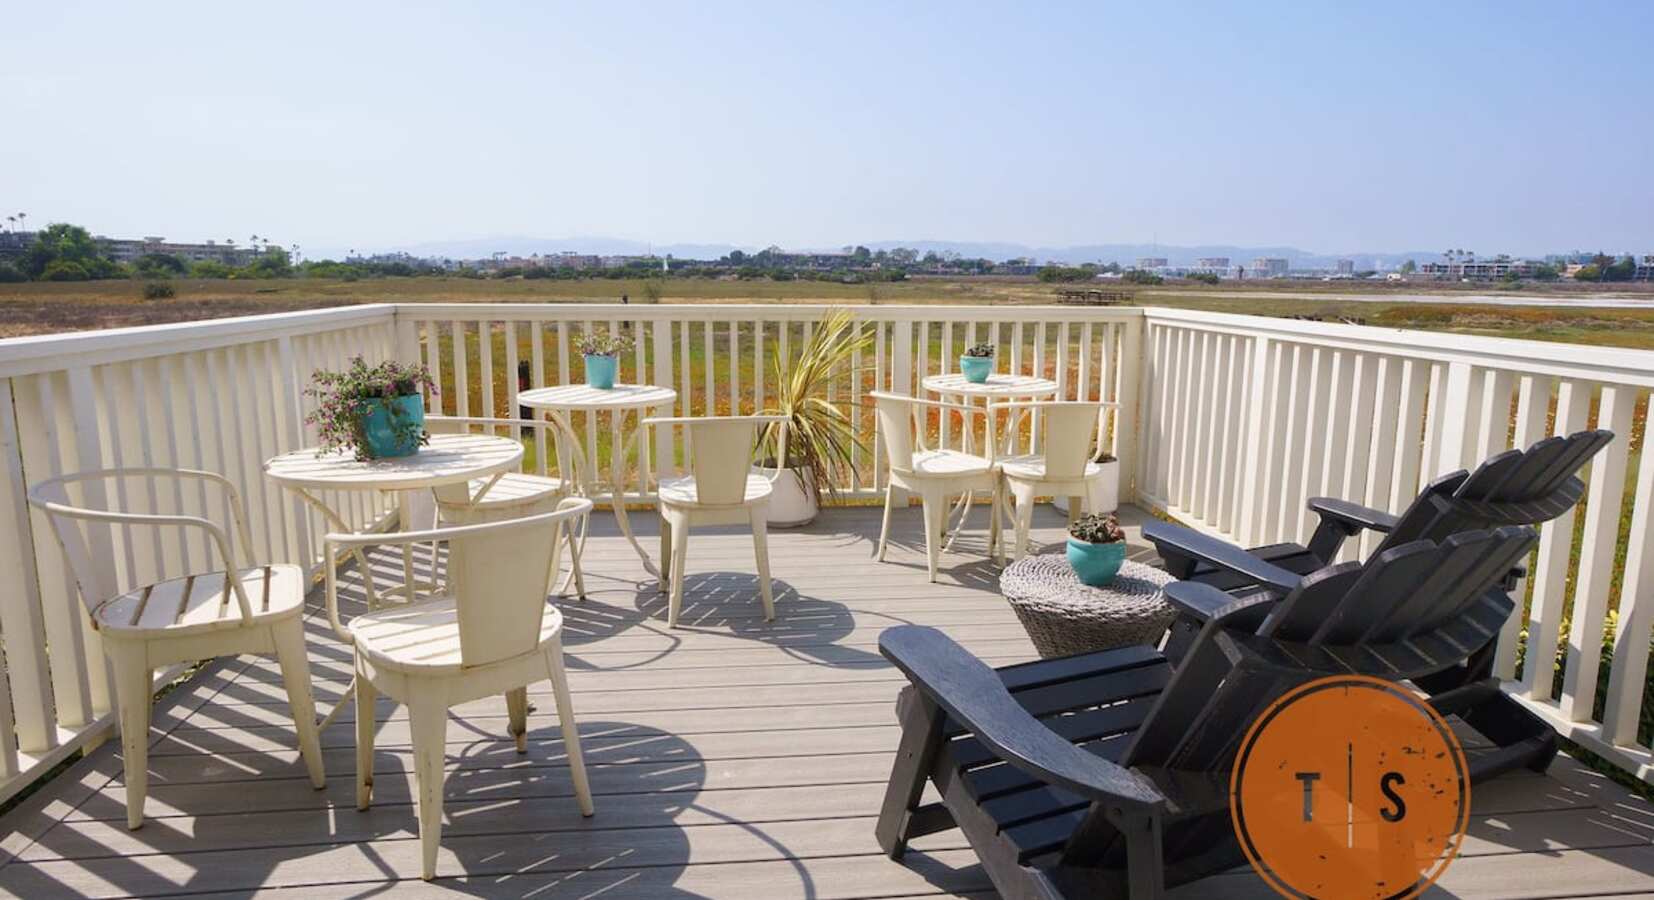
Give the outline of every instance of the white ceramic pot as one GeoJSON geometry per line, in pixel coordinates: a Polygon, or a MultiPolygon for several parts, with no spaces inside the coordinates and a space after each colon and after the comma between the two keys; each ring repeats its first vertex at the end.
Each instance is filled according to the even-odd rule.
{"type": "MultiPolygon", "coordinates": [[[[806,490],[804,480],[793,469],[783,469],[775,482],[768,508],[767,522],[769,526],[782,528],[803,526],[812,522],[819,512],[819,497],[813,492],[806,490]]],[[[774,470],[755,466],[753,471],[767,477],[773,474],[774,470]]]]}
{"type": "MultiPolygon", "coordinates": [[[[1099,480],[1095,489],[1096,494],[1093,498],[1093,513],[1109,513],[1117,511],[1119,503],[1119,461],[1115,460],[1100,464],[1103,471],[1103,477],[1099,480]]],[[[1069,497],[1052,497],[1051,504],[1066,514],[1068,507],[1069,497]]]]}

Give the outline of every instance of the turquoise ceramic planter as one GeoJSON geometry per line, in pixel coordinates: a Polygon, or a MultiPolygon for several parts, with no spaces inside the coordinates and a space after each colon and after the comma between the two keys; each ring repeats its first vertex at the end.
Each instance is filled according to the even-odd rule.
{"type": "Polygon", "coordinates": [[[1125,559],[1126,543],[1122,542],[1097,544],[1081,541],[1070,537],[1067,542],[1066,555],[1079,580],[1086,585],[1100,587],[1112,581],[1118,573],[1125,559]]]}
{"type": "Polygon", "coordinates": [[[374,458],[386,458],[408,456],[417,452],[421,444],[425,412],[422,395],[414,394],[387,401],[382,400],[374,401],[363,421],[363,434],[367,456],[374,458]],[[410,420],[419,426],[418,430],[397,428],[410,420]],[[392,406],[396,410],[393,417],[392,406]]]}
{"type": "Polygon", "coordinates": [[[992,357],[979,357],[963,356],[959,358],[960,369],[968,382],[975,383],[985,383],[992,373],[994,361],[992,357]]]}
{"type": "Polygon", "coordinates": [[[617,357],[606,355],[584,355],[584,368],[587,387],[606,390],[614,387],[617,370],[617,357]]]}

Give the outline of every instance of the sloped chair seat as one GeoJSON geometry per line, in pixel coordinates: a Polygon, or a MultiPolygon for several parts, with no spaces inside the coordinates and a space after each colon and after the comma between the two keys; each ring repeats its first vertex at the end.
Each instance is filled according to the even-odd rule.
{"type": "MultiPolygon", "coordinates": [[[[699,505],[695,476],[662,479],[659,485],[658,494],[661,501],[672,505],[689,506],[699,505]]],[[[747,474],[742,505],[746,505],[770,496],[773,491],[773,484],[767,477],[757,474],[747,474]]]]}
{"type": "MultiPolygon", "coordinates": [[[[160,633],[182,635],[249,627],[242,619],[239,604],[224,572],[213,572],[177,578],[120,595],[98,606],[92,617],[100,630],[128,633],[160,633]]],[[[302,610],[307,586],[302,569],[295,565],[272,565],[245,568],[237,570],[251,607],[254,624],[296,614],[302,610]]]]}
{"type": "MultiPolygon", "coordinates": [[[[1043,454],[1024,454],[1002,458],[997,461],[1002,472],[1009,477],[1022,478],[1038,480],[1046,478],[1046,462],[1043,454]]],[[[1093,461],[1086,463],[1082,478],[1094,478],[1101,473],[1101,465],[1093,461]]]]}
{"type": "Polygon", "coordinates": [[[912,456],[911,472],[921,476],[957,476],[989,473],[991,465],[988,459],[961,451],[946,449],[916,451],[912,456]]]}
{"type": "MultiPolygon", "coordinates": [[[[462,667],[459,620],[455,600],[447,595],[415,604],[386,608],[361,614],[352,619],[348,626],[358,653],[374,666],[412,674],[431,675],[458,672],[462,667]]],[[[539,644],[543,646],[557,635],[561,625],[561,614],[548,602],[540,622],[539,644]]]]}

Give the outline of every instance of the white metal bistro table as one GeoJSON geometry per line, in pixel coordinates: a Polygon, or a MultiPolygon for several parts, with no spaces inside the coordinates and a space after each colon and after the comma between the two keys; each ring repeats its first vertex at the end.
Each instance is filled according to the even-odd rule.
{"type": "MultiPolygon", "coordinates": [[[[556,441],[559,469],[571,483],[576,494],[598,502],[606,499],[614,513],[619,528],[639,556],[647,572],[658,579],[660,572],[631,530],[625,504],[627,480],[625,463],[634,446],[638,447],[640,463],[649,452],[647,431],[640,423],[652,409],[671,407],[679,395],[673,388],[618,383],[608,390],[575,384],[533,389],[518,394],[519,405],[542,411],[563,438],[556,441]],[[586,427],[596,427],[598,413],[611,412],[611,438],[608,495],[604,495],[599,463],[594,454],[586,454],[585,443],[570,421],[572,413],[587,413],[586,427]],[[627,422],[630,411],[637,413],[628,430],[627,422]]],[[[586,516],[581,528],[579,548],[583,549],[591,516],[586,516]]],[[[639,498],[646,486],[640,484],[639,498]]]]}
{"type": "MultiPolygon", "coordinates": [[[[921,382],[923,389],[946,398],[956,398],[966,405],[974,405],[979,398],[985,407],[995,402],[1043,399],[1056,394],[1059,386],[1053,380],[1031,375],[991,373],[985,382],[970,382],[961,372],[926,376],[921,382]]],[[[1014,448],[1016,435],[1025,411],[1018,411],[1018,415],[1011,417],[1001,435],[999,455],[1009,455],[1014,448]]],[[[972,493],[965,492],[952,514],[958,517],[945,546],[950,549],[964,525],[969,512],[972,493]]],[[[963,429],[962,444],[964,452],[973,452],[974,429],[968,418],[963,429]]]]}
{"type": "MultiPolygon", "coordinates": [[[[525,452],[521,442],[483,434],[435,434],[417,452],[409,456],[359,461],[348,451],[321,452],[313,447],[291,452],[265,461],[265,475],[298,495],[321,513],[330,526],[342,532],[354,531],[345,520],[319,498],[317,491],[396,491],[402,528],[411,527],[411,496],[415,492],[488,478],[478,498],[504,474],[517,469],[525,452]]],[[[404,584],[388,593],[400,593],[406,601],[414,598],[417,589],[411,547],[404,547],[404,584]]],[[[365,559],[359,551],[354,551],[359,565],[363,566],[365,591],[370,607],[380,603],[365,559]]]]}

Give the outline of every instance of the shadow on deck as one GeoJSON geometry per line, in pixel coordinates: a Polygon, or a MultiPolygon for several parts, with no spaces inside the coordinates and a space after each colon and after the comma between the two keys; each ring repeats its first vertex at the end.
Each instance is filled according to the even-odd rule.
{"type": "MultiPolygon", "coordinates": [[[[958,831],[918,840],[902,865],[884,859],[873,840],[873,825],[898,738],[892,704],[903,679],[878,656],[876,638],[885,627],[909,622],[937,626],[993,665],[1026,660],[1034,650],[997,590],[997,571],[980,556],[983,535],[968,533],[944,560],[940,584],[926,583],[917,509],[900,516],[888,564],[874,562],[878,509],[829,510],[812,526],[770,535],[778,619],[765,624],[757,605],[750,540],[744,531],[711,529],[693,536],[681,629],[664,628],[664,596],[605,516],[597,519],[586,557],[589,600],[563,602],[571,683],[597,803],[597,816],[583,821],[576,809],[547,684],[531,689],[530,752],[519,757],[507,737],[505,704],[496,697],[456,707],[449,721],[445,827],[436,883],[420,883],[406,711],[381,700],[374,808],[354,809],[353,708],[322,734],[328,786],[312,792],[303,775],[274,662],[252,658],[220,659],[159,703],[153,719],[148,821],[139,832],[126,831],[117,741],[94,750],[0,822],[0,891],[23,896],[107,896],[226,893],[301,887],[308,898],[449,893],[481,896],[819,898],[993,894],[991,886],[958,831]]],[[[1654,811],[1612,782],[1564,758],[1545,776],[1516,773],[1477,791],[1466,851],[1431,895],[1446,897],[1549,897],[1654,893],[1654,811]]],[[[321,709],[338,703],[350,680],[349,654],[326,627],[316,594],[310,623],[312,672],[321,709]]],[[[1177,897],[1274,896],[1254,875],[1241,871],[1184,887],[1177,897]]],[[[1046,543],[1062,538],[1060,515],[1042,509],[1034,537],[1046,543]]],[[[643,547],[656,546],[650,516],[638,516],[643,547]]]]}

